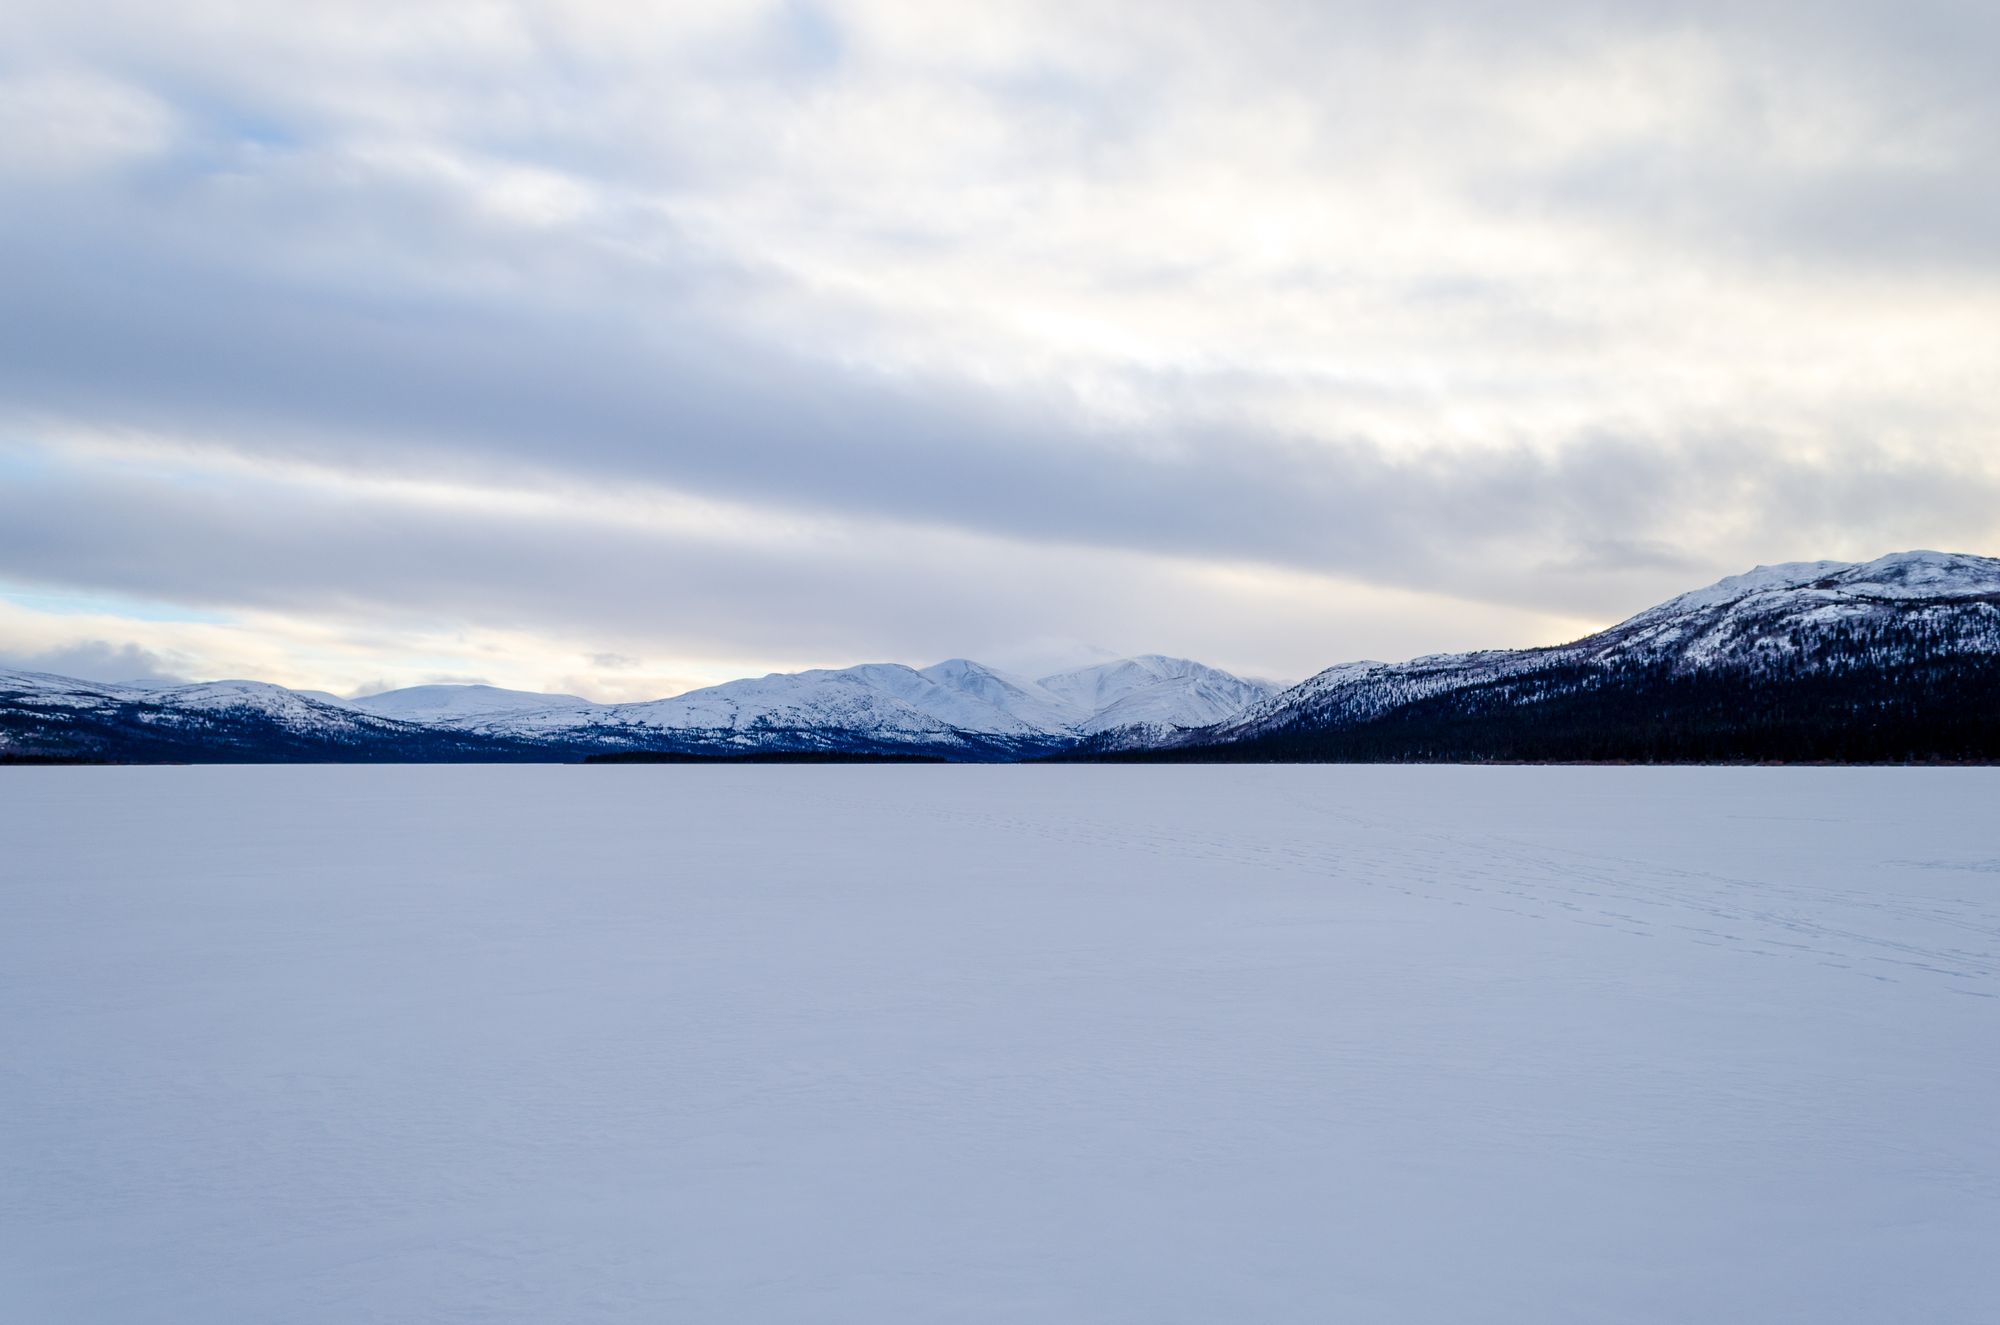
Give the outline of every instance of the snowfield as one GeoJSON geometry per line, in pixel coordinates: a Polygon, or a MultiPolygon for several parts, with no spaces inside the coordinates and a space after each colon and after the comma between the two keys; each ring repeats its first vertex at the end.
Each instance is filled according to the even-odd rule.
{"type": "Polygon", "coordinates": [[[2000,1299],[2000,770],[1342,767],[295,767],[0,769],[0,1317],[26,1322],[1439,1322],[1993,1322],[2000,1299]]]}

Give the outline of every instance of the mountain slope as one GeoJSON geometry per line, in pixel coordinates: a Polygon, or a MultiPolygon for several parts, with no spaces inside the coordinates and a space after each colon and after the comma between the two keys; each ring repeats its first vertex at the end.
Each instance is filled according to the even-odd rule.
{"type": "Polygon", "coordinates": [[[1353,663],[1332,668],[1178,743],[1197,757],[1372,759],[1762,758],[1813,759],[1991,758],[1998,754],[1993,680],[2000,667],[2000,559],[1911,551],[1860,564],[1817,562],[1764,567],[1678,597],[1586,639],[1547,648],[1429,656],[1401,664],[1353,663]]]}
{"type": "Polygon", "coordinates": [[[95,683],[38,673],[0,671],[0,758],[48,758],[145,762],[410,761],[524,758],[533,753],[512,742],[467,736],[357,711],[344,704],[261,682],[233,681],[159,687],[95,683]]]}
{"type": "Polygon", "coordinates": [[[967,659],[953,659],[922,669],[922,674],[936,684],[974,698],[1038,731],[1057,732],[1072,730],[1089,719],[1092,711],[1049,690],[1042,682],[1007,673],[967,659]]]}
{"type": "Polygon", "coordinates": [[[977,760],[1016,759],[1066,749],[1088,733],[1145,721],[1166,734],[1209,722],[1233,701],[1267,690],[1192,662],[1151,656],[1115,665],[1102,678],[1070,674],[1051,679],[1082,698],[960,658],[920,670],[893,663],[747,678],[656,701],[601,705],[573,696],[504,690],[488,686],[425,685],[349,701],[245,680],[189,685],[106,685],[32,673],[0,673],[0,757],[142,760],[381,759],[570,759],[610,753],[713,754],[877,754],[977,760]]]}
{"type": "Polygon", "coordinates": [[[480,735],[619,750],[816,751],[925,751],[970,758],[993,758],[1032,752],[1046,744],[1046,736],[992,708],[946,690],[908,667],[874,665],[841,671],[818,670],[735,681],[662,700],[622,704],[567,704],[538,710],[462,720],[452,725],[480,735]]]}
{"type": "Polygon", "coordinates": [[[504,711],[453,711],[433,720],[440,725],[482,736],[612,750],[922,751],[964,758],[1009,758],[1055,751],[1091,734],[1126,728],[1162,736],[1206,725],[1273,689],[1187,660],[1150,655],[1031,681],[963,658],[918,670],[899,664],[866,664],[846,669],[780,673],[713,686],[668,699],[624,704],[598,704],[553,698],[542,706],[523,701],[504,711]]]}
{"type": "Polygon", "coordinates": [[[961,657],[920,669],[885,663],[748,678],[650,702],[615,704],[480,686],[423,686],[352,701],[255,682],[98,684],[35,673],[0,671],[0,759],[225,760],[565,760],[596,756],[853,755],[989,761],[1051,756],[1300,760],[1998,760],[2000,743],[2000,559],[1911,551],[1860,564],[1820,561],[1762,567],[1672,599],[1598,633],[1564,645],[1341,664],[1284,691],[1187,660],[1147,654],[1027,679],[961,657]]]}
{"type": "Polygon", "coordinates": [[[1266,682],[1247,680],[1191,660],[1146,654],[1042,678],[1038,685],[1044,690],[1089,715],[1074,725],[1085,735],[1130,730],[1157,735],[1212,725],[1273,694],[1277,688],[1266,682]]]}
{"type": "Polygon", "coordinates": [[[387,691],[338,703],[381,716],[410,722],[435,723],[541,710],[562,705],[581,705],[589,703],[579,696],[510,690],[481,684],[435,684],[387,691]]]}

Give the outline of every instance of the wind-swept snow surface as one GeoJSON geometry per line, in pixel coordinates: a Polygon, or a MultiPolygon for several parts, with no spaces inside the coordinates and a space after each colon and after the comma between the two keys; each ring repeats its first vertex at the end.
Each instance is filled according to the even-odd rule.
{"type": "Polygon", "coordinates": [[[24,1321],[1411,1322],[1989,1322],[2000,1317],[2000,853],[1995,770],[1339,767],[325,767],[0,770],[0,1027],[0,1315],[24,1321]]]}

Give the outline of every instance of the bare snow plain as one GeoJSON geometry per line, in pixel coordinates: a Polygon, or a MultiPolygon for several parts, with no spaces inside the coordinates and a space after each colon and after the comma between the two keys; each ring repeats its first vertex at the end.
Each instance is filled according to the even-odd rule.
{"type": "Polygon", "coordinates": [[[1242,767],[651,767],[0,769],[0,1320],[28,1322],[1655,1322],[1990,1322],[2000,1318],[2000,770],[1242,767]]]}

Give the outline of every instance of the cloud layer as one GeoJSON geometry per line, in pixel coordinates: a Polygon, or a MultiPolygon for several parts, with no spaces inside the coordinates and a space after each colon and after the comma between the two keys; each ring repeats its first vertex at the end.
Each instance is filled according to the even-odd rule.
{"type": "Polygon", "coordinates": [[[148,6],[27,4],[0,19],[0,256],[10,273],[0,383],[0,655],[170,659],[196,673],[242,667],[334,689],[451,674],[625,696],[766,667],[940,657],[1056,634],[1295,677],[1337,660],[1573,634],[1751,562],[1998,543],[2000,183],[1984,165],[2000,103],[1979,62],[2000,21],[1974,4],[1428,6],[999,4],[970,15],[917,4],[148,6]]]}

